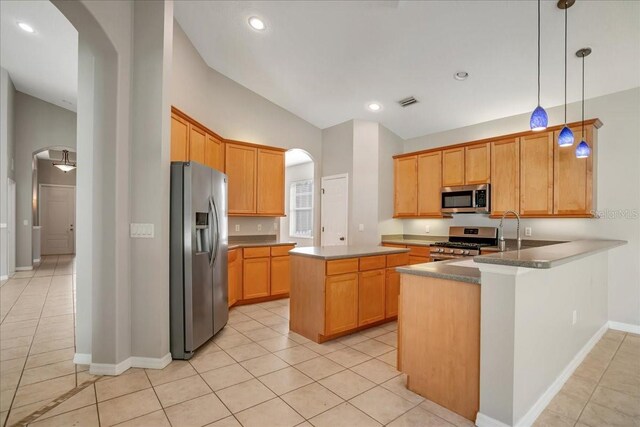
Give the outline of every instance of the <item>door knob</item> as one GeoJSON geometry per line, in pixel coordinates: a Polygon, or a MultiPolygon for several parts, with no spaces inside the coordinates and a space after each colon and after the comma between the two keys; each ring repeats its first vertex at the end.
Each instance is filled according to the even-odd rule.
{"type": "Polygon", "coordinates": [[[340,237],[339,239],[340,241],[344,241],[346,239],[344,237],[340,237]]]}

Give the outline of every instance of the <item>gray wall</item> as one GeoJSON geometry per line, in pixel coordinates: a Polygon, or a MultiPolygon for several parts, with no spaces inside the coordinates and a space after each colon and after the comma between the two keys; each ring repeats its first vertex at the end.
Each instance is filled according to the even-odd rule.
{"type": "Polygon", "coordinates": [[[379,245],[380,237],[378,233],[378,219],[379,187],[378,172],[379,146],[378,123],[369,121],[355,120],[353,138],[353,168],[352,187],[354,191],[350,193],[352,217],[349,227],[350,231],[349,243],[356,245],[379,245]],[[358,229],[361,224],[364,230],[358,229]]]}
{"type": "Polygon", "coordinates": [[[53,165],[54,160],[38,159],[38,173],[37,178],[38,184],[72,185],[76,185],[76,169],[70,171],[66,173],[62,171],[53,165]]]}
{"type": "MultiPolygon", "coordinates": [[[[208,67],[177,22],[174,23],[172,86],[171,103],[175,106],[225,138],[284,148],[298,148],[307,151],[314,160],[316,181],[320,182],[320,170],[322,159],[321,132],[318,128],[208,67]]],[[[229,219],[229,235],[278,234],[274,225],[280,221],[276,218],[241,218],[235,217],[229,219]],[[235,225],[240,225],[240,232],[235,232],[235,225]],[[258,225],[263,229],[259,232],[258,225]]],[[[319,204],[316,213],[319,218],[319,204]]]]}
{"type": "MultiPolygon", "coordinates": [[[[595,205],[606,217],[598,219],[525,219],[520,227],[532,227],[532,239],[570,240],[585,238],[603,238],[627,240],[629,244],[615,251],[615,255],[611,255],[609,273],[609,316],[611,320],[640,326],[640,193],[638,189],[640,184],[640,120],[640,87],[629,90],[587,100],[585,104],[585,114],[587,118],[600,118],[604,125],[598,130],[597,177],[597,196],[595,205]]],[[[528,128],[529,114],[524,114],[453,130],[412,139],[405,141],[404,152],[410,152],[426,148],[442,146],[521,131],[528,128]]],[[[450,220],[404,220],[404,234],[424,234],[425,225],[431,225],[431,235],[447,235],[449,225],[464,225],[497,226],[499,221],[480,215],[459,215],[450,220]]],[[[550,124],[562,123],[563,107],[547,108],[550,124]]],[[[580,120],[580,103],[573,103],[568,106],[568,122],[580,120]]],[[[508,220],[504,227],[508,237],[515,235],[515,221],[508,220]]]]}
{"type": "MultiPolygon", "coordinates": [[[[15,169],[14,165],[15,149],[14,124],[14,108],[15,88],[6,70],[2,67],[0,70],[0,224],[7,224],[8,218],[8,178],[15,180],[15,169]]],[[[15,248],[8,248],[8,228],[0,227],[0,276],[4,277],[8,275],[9,253],[11,249],[15,255],[15,248]]]]}
{"type": "Polygon", "coordinates": [[[403,234],[403,222],[400,220],[393,219],[394,207],[394,182],[393,155],[403,152],[404,140],[380,124],[378,133],[379,141],[378,180],[378,218],[379,222],[378,231],[380,235],[397,234],[403,234]]]}
{"type": "Polygon", "coordinates": [[[15,135],[16,207],[16,243],[17,247],[16,262],[17,267],[32,267],[32,221],[33,217],[32,202],[32,165],[34,152],[51,147],[67,147],[75,150],[76,144],[76,114],[70,111],[25,94],[21,92],[15,92],[15,135]]]}
{"type": "MultiPolygon", "coordinates": [[[[296,243],[298,247],[310,246],[318,245],[320,241],[319,236],[315,233],[312,239],[306,238],[299,238],[290,236],[290,232],[289,228],[290,224],[290,187],[293,182],[303,180],[314,179],[314,165],[312,161],[307,163],[286,167],[285,172],[285,210],[286,216],[281,219],[279,233],[281,241],[291,241],[296,243]]],[[[321,201],[313,199],[314,208],[321,201]]],[[[314,181],[314,189],[321,183],[314,181]]],[[[320,218],[314,217],[314,224],[318,222],[320,218]]]]}

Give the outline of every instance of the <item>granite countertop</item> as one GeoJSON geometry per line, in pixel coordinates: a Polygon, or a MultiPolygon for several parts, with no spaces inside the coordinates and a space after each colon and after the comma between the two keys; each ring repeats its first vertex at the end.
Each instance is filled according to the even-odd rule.
{"type": "Polygon", "coordinates": [[[408,266],[396,267],[396,271],[403,274],[410,274],[420,276],[431,277],[475,284],[480,284],[480,270],[474,267],[453,265],[460,262],[464,259],[453,259],[443,261],[419,264],[408,266]]]}
{"type": "MultiPolygon", "coordinates": [[[[537,247],[547,246],[564,243],[568,243],[565,241],[558,241],[536,240],[524,240],[524,238],[521,242],[521,250],[537,247]]],[[[517,250],[517,239],[505,239],[506,244],[506,248],[505,252],[510,251],[517,250]]],[[[488,246],[480,248],[483,251],[499,251],[498,246],[488,246]]]]}
{"type": "Polygon", "coordinates": [[[549,269],[589,255],[611,249],[618,246],[624,245],[628,242],[620,240],[603,240],[592,239],[588,240],[580,240],[540,247],[533,247],[524,249],[501,252],[477,256],[472,259],[477,263],[493,264],[519,267],[543,269],[549,269]]]}
{"type": "Polygon", "coordinates": [[[253,247],[276,246],[296,245],[296,243],[291,241],[279,241],[275,235],[249,235],[245,236],[229,236],[228,246],[228,250],[239,248],[253,247]]]}
{"type": "Polygon", "coordinates": [[[408,235],[385,235],[387,236],[382,236],[381,241],[383,243],[406,245],[425,246],[429,246],[436,242],[449,240],[447,236],[430,236],[408,235]]]}
{"type": "Polygon", "coordinates": [[[296,255],[327,260],[362,257],[369,256],[394,254],[401,253],[405,253],[409,251],[408,249],[376,246],[329,246],[325,247],[306,247],[296,248],[288,252],[292,255],[296,255]]]}

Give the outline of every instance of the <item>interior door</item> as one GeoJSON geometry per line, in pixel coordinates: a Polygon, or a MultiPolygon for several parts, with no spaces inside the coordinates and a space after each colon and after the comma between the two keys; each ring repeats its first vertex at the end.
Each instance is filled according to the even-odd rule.
{"type": "Polygon", "coordinates": [[[41,190],[40,219],[40,224],[42,227],[42,255],[52,255],[73,254],[75,247],[75,187],[42,185],[41,190]]]}
{"type": "Polygon", "coordinates": [[[8,179],[8,231],[7,235],[8,247],[8,271],[9,277],[15,273],[16,261],[15,263],[16,255],[16,185],[15,181],[8,179]]]}
{"type": "Polygon", "coordinates": [[[348,174],[325,177],[322,178],[321,210],[321,246],[328,246],[347,245],[348,237],[348,174]]]}

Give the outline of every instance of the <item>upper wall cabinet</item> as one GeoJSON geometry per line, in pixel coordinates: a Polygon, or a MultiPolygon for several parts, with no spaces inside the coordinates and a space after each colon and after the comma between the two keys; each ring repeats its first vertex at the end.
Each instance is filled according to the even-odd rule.
{"type": "Polygon", "coordinates": [[[575,153],[576,146],[583,138],[581,128],[577,127],[572,128],[575,139],[574,145],[567,147],[560,147],[557,143],[559,132],[554,132],[554,150],[553,157],[554,167],[553,186],[554,190],[553,205],[553,214],[563,216],[593,216],[593,199],[594,195],[593,182],[593,160],[595,156],[596,146],[594,127],[589,125],[585,130],[585,140],[591,149],[591,155],[586,158],[576,158],[575,153]]]}
{"type": "Polygon", "coordinates": [[[204,163],[209,166],[220,171],[224,171],[224,165],[225,159],[224,150],[225,152],[224,142],[219,138],[213,135],[207,134],[204,153],[204,163]]]}
{"type": "Polygon", "coordinates": [[[285,159],[284,152],[264,149],[258,149],[257,154],[258,158],[257,171],[257,214],[276,216],[284,216],[284,189],[285,159]]]}
{"type": "Polygon", "coordinates": [[[416,216],[417,212],[417,156],[412,156],[394,159],[394,216],[398,217],[409,216],[416,216]]]}
{"type": "Polygon", "coordinates": [[[205,128],[196,121],[175,108],[172,108],[171,123],[171,161],[194,161],[208,166],[217,170],[224,171],[224,144],[221,138],[205,128]]]}
{"type": "Polygon", "coordinates": [[[171,119],[171,161],[189,161],[189,122],[180,116],[172,112],[171,119]]]}
{"type": "Polygon", "coordinates": [[[502,215],[506,210],[513,210],[519,213],[520,207],[520,138],[512,138],[498,141],[491,142],[491,207],[492,215],[502,215]]]}
{"type": "Polygon", "coordinates": [[[190,153],[189,157],[191,161],[197,162],[201,164],[205,164],[205,148],[207,136],[204,130],[193,124],[189,124],[189,137],[190,153]]]}
{"type": "Polygon", "coordinates": [[[478,184],[490,183],[491,171],[491,143],[484,143],[465,147],[465,185],[478,184]]]}
{"type": "Polygon", "coordinates": [[[442,151],[442,186],[447,187],[465,185],[465,147],[459,147],[442,151]]]}
{"type": "Polygon", "coordinates": [[[537,133],[525,136],[520,139],[520,211],[521,215],[542,216],[551,215],[553,211],[553,147],[554,141],[552,132],[546,133],[537,133]]]}
{"type": "Polygon", "coordinates": [[[417,156],[418,166],[418,177],[417,181],[418,193],[418,216],[429,217],[437,217],[441,216],[441,199],[442,175],[442,151],[436,151],[434,152],[422,154],[417,156]]]}

